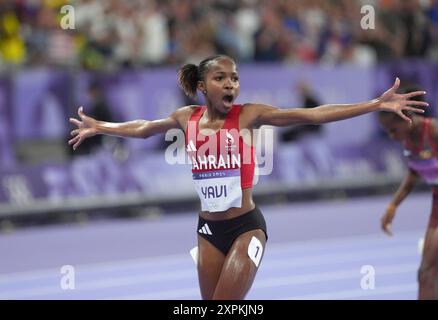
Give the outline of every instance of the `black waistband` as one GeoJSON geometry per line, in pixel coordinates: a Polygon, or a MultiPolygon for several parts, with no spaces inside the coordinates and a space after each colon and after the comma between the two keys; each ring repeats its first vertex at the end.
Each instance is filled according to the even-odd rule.
{"type": "MultiPolygon", "coordinates": [[[[236,217],[228,219],[212,220],[204,218],[200,216],[198,217],[201,219],[210,222],[218,222],[225,221],[232,222],[237,221],[241,219],[243,219],[248,215],[250,215],[256,213],[260,213],[261,215],[261,212],[257,206],[255,206],[255,208],[240,215],[236,217]]],[[[227,214],[223,215],[226,216],[226,215],[227,214]]]]}

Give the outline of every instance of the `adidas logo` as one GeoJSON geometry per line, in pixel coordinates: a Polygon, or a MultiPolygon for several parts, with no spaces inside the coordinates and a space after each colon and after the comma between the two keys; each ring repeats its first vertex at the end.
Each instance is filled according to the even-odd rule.
{"type": "Polygon", "coordinates": [[[197,151],[195,144],[194,144],[193,140],[190,140],[187,146],[187,152],[197,151]]]}
{"type": "Polygon", "coordinates": [[[212,233],[207,223],[206,222],[202,228],[197,231],[202,234],[212,235],[212,233]]]}

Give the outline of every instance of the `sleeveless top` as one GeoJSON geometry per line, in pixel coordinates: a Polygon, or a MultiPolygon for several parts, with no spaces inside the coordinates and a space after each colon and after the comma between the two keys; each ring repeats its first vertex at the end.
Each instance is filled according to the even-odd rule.
{"type": "Polygon", "coordinates": [[[198,107],[192,114],[188,122],[186,132],[186,150],[190,161],[192,165],[192,171],[193,179],[201,204],[203,211],[216,212],[224,211],[232,207],[236,207],[240,208],[242,204],[242,189],[251,188],[253,184],[254,171],[255,165],[255,148],[244,143],[243,139],[239,132],[239,120],[241,105],[233,105],[232,109],[228,112],[222,128],[214,134],[206,136],[200,133],[199,126],[199,122],[207,107],[203,106],[198,107]]]}
{"type": "Polygon", "coordinates": [[[405,159],[406,157],[408,167],[416,172],[430,185],[434,186],[438,186],[438,149],[435,145],[432,138],[430,128],[432,118],[425,118],[422,129],[420,146],[416,148],[411,146],[409,151],[406,147],[404,153],[405,159]]]}

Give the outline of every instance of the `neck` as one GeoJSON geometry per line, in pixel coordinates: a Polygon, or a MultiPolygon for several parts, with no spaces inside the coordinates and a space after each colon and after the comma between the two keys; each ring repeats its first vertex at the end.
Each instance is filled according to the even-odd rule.
{"type": "Polygon", "coordinates": [[[205,115],[210,123],[216,120],[222,120],[226,118],[227,115],[228,114],[219,112],[217,109],[208,104],[207,107],[207,111],[205,115]]]}

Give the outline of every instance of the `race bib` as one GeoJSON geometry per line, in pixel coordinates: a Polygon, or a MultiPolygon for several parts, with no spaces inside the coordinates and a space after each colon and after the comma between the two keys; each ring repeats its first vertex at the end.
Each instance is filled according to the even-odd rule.
{"type": "Polygon", "coordinates": [[[202,211],[217,212],[224,211],[232,207],[241,207],[242,199],[241,178],[240,173],[240,169],[230,169],[228,170],[222,170],[203,172],[197,172],[193,173],[193,179],[198,194],[201,201],[202,211]]]}

